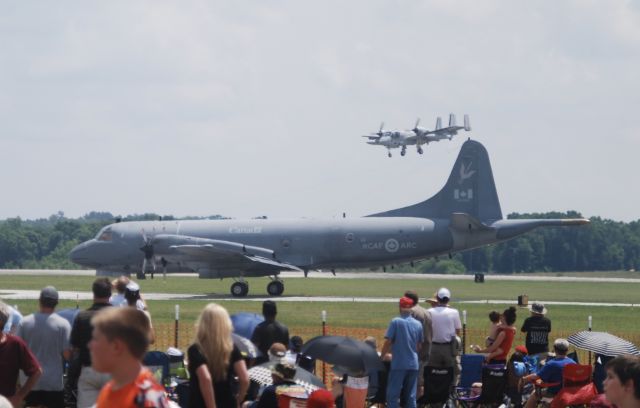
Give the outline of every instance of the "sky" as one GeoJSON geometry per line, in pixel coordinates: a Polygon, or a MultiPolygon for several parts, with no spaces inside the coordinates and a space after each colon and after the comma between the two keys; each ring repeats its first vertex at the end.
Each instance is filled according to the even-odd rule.
{"type": "Polygon", "coordinates": [[[470,1],[355,0],[347,1],[169,1],[41,2],[0,0],[0,217],[41,218],[62,211],[69,217],[79,217],[91,211],[108,211],[116,215],[152,212],[183,217],[218,214],[238,218],[261,216],[280,218],[359,216],[412,204],[430,197],[444,185],[462,143],[468,136],[483,143],[489,152],[503,214],[575,210],[587,217],[598,216],[626,222],[639,219],[638,157],[640,139],[640,3],[620,0],[470,1]],[[387,129],[411,129],[419,117],[423,126],[432,128],[438,115],[445,119],[450,112],[470,115],[472,131],[426,147],[422,156],[409,147],[406,157],[387,157],[385,148],[367,145],[361,136],[377,130],[383,120],[387,129]]]}

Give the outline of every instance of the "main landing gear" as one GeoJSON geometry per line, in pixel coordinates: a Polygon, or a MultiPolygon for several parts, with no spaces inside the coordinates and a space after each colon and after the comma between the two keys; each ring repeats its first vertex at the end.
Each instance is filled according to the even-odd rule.
{"type": "Polygon", "coordinates": [[[400,154],[402,155],[400,156],[405,156],[406,152],[406,147],[402,146],[404,147],[402,148],[400,154]]]}
{"type": "MultiPolygon", "coordinates": [[[[249,289],[248,282],[242,279],[238,279],[230,286],[230,293],[235,297],[243,297],[247,296],[249,289]]],[[[270,296],[281,296],[284,291],[284,282],[276,277],[273,277],[271,281],[267,286],[267,291],[270,296]]]]}
{"type": "Polygon", "coordinates": [[[230,290],[231,294],[235,297],[244,297],[248,294],[249,288],[249,286],[247,282],[243,280],[238,280],[232,284],[230,290]]]}
{"type": "Polygon", "coordinates": [[[276,277],[267,285],[267,291],[269,295],[274,296],[281,296],[284,291],[284,283],[276,277]]]}
{"type": "Polygon", "coordinates": [[[419,148],[418,146],[417,151],[419,154],[423,154],[423,150],[420,146],[419,148]]]}

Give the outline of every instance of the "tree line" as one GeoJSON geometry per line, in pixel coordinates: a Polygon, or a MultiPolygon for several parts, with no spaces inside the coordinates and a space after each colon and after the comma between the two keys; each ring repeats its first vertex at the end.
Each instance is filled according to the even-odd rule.
{"type": "MultiPolygon", "coordinates": [[[[540,271],[551,271],[555,272],[576,271],[637,270],[640,264],[640,220],[627,223],[592,216],[590,226],[563,228],[540,228],[510,241],[456,254],[451,258],[430,259],[411,265],[402,265],[388,271],[427,273],[451,273],[486,272],[507,274],[540,271]]],[[[68,260],[68,253],[77,244],[94,237],[101,228],[119,218],[123,221],[168,219],[178,219],[169,215],[162,216],[150,213],[116,217],[107,212],[92,212],[80,218],[67,218],[61,211],[45,219],[27,220],[12,218],[0,221],[0,269],[75,269],[80,268],[68,260]]],[[[582,216],[578,212],[570,211],[566,213],[553,212],[538,214],[511,214],[506,218],[577,218],[582,216]]],[[[187,217],[181,219],[224,219],[219,214],[206,217],[187,217]]]]}

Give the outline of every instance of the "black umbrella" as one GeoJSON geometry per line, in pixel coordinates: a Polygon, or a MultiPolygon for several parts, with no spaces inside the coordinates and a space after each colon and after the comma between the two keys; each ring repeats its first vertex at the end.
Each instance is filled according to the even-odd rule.
{"type": "MultiPolygon", "coordinates": [[[[296,373],[294,379],[296,383],[302,386],[310,393],[320,388],[325,388],[325,386],[320,378],[317,377],[312,373],[296,365],[296,373]]],[[[267,386],[272,384],[271,368],[278,363],[274,362],[268,362],[251,368],[248,371],[250,379],[259,384],[267,386]]]]}
{"type": "Polygon", "coordinates": [[[235,333],[232,333],[233,342],[240,351],[244,358],[249,358],[254,359],[262,354],[249,339],[243,337],[235,333]]]}
{"type": "Polygon", "coordinates": [[[343,366],[357,372],[375,372],[383,370],[384,366],[379,357],[376,350],[366,343],[349,337],[341,336],[318,336],[305,343],[302,348],[301,353],[314,358],[319,359],[328,363],[343,366]]]}
{"type": "Polygon", "coordinates": [[[613,335],[606,332],[585,331],[581,331],[568,336],[568,342],[576,347],[606,356],[618,356],[626,354],[639,355],[640,351],[633,343],[613,335]]]}

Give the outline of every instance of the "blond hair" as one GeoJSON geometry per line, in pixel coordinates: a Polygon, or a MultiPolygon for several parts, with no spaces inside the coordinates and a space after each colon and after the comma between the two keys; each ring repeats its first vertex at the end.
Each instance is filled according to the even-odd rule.
{"type": "Polygon", "coordinates": [[[200,315],[196,324],[196,336],[195,343],[203,354],[207,362],[207,366],[214,381],[218,381],[226,379],[230,358],[233,349],[232,330],[232,324],[227,310],[223,307],[214,303],[209,303],[203,310],[200,315]]]}

